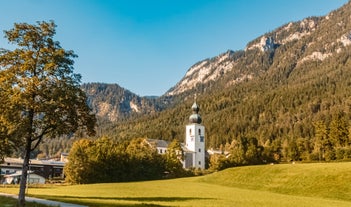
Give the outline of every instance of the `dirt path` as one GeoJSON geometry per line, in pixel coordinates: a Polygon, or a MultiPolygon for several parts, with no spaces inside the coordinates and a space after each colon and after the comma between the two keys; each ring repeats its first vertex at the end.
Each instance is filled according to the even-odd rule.
{"type": "MultiPolygon", "coordinates": [[[[26,197],[26,201],[30,202],[34,202],[47,205],[49,206],[53,206],[58,207],[56,206],[63,207],[88,207],[86,206],[75,204],[61,202],[48,200],[42,199],[31,197],[26,197]]],[[[17,198],[17,195],[2,193],[0,193],[0,196],[4,196],[8,197],[17,198]]]]}

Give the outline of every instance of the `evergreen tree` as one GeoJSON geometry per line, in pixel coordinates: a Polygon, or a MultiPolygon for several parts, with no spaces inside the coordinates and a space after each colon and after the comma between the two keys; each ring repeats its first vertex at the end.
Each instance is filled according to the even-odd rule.
{"type": "Polygon", "coordinates": [[[314,123],[315,133],[314,148],[313,150],[317,155],[318,160],[320,161],[325,158],[324,157],[325,152],[328,147],[328,134],[327,127],[324,122],[320,121],[314,123]]]}
{"type": "Polygon", "coordinates": [[[245,165],[247,164],[247,159],[246,161],[245,153],[246,149],[245,148],[245,144],[241,138],[238,140],[233,140],[230,147],[230,151],[229,162],[230,162],[232,166],[236,166],[245,165]]]}
{"type": "Polygon", "coordinates": [[[348,144],[349,131],[348,130],[349,127],[344,115],[341,113],[342,114],[337,114],[332,120],[329,127],[329,135],[330,141],[331,141],[333,146],[337,148],[342,147],[346,147],[348,144]]]}

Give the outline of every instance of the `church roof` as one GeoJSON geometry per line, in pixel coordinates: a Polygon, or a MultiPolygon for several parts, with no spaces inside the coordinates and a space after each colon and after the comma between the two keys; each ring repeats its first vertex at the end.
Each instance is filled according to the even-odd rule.
{"type": "Polygon", "coordinates": [[[193,105],[192,104],[192,109],[193,113],[194,114],[190,115],[189,119],[189,123],[194,123],[201,124],[202,120],[201,116],[198,113],[200,108],[199,107],[195,101],[193,105]]]}
{"type": "Polygon", "coordinates": [[[198,113],[199,109],[200,109],[196,102],[194,102],[192,106],[192,108],[193,112],[194,112],[198,113]]]}
{"type": "Polygon", "coordinates": [[[189,118],[189,122],[192,123],[194,123],[201,124],[202,120],[201,116],[198,114],[192,114],[189,118]]]}

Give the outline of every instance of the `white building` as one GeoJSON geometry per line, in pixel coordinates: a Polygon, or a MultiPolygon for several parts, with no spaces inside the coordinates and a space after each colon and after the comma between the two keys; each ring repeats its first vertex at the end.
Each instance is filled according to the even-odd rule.
{"type": "MultiPolygon", "coordinates": [[[[3,184],[19,184],[21,176],[22,176],[22,171],[17,171],[17,172],[12,174],[4,175],[4,180],[3,184]]],[[[35,174],[32,172],[28,172],[28,174],[27,179],[28,179],[27,183],[32,184],[45,184],[45,178],[39,175],[35,174]]]]}
{"type": "Polygon", "coordinates": [[[189,118],[189,123],[186,127],[185,151],[185,159],[183,164],[184,168],[188,168],[205,169],[205,153],[206,155],[205,146],[205,127],[201,124],[202,122],[201,116],[198,114],[199,110],[199,106],[195,102],[192,106],[192,109],[193,113],[189,118]]]}
{"type": "Polygon", "coordinates": [[[168,141],[155,139],[145,139],[146,142],[152,147],[156,148],[159,155],[160,154],[166,154],[169,143],[168,141]]]}

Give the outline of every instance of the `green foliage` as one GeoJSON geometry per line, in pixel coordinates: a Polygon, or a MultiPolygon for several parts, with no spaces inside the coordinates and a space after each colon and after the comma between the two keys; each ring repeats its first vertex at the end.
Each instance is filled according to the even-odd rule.
{"type": "Polygon", "coordinates": [[[70,152],[69,161],[65,166],[64,172],[65,170],[66,181],[70,182],[71,183],[86,183],[89,179],[91,175],[90,175],[93,171],[89,169],[92,167],[89,158],[89,154],[90,146],[92,145],[92,141],[84,139],[81,139],[73,144],[72,148],[70,152]]]}
{"type": "Polygon", "coordinates": [[[349,146],[350,143],[348,139],[349,139],[349,134],[348,136],[349,131],[348,130],[349,126],[348,121],[345,116],[346,115],[341,114],[337,114],[332,120],[329,127],[329,135],[330,141],[334,147],[342,147],[349,146]]]}
{"type": "Polygon", "coordinates": [[[167,174],[167,178],[171,178],[182,177],[186,175],[186,171],[183,168],[183,164],[182,166],[181,160],[184,160],[184,153],[182,148],[178,140],[174,139],[169,145],[166,152],[165,157],[165,167],[167,174]]]}
{"type": "MultiPolygon", "coordinates": [[[[168,160],[161,155],[157,153],[156,148],[151,146],[143,139],[134,139],[128,143],[124,143],[118,144],[107,138],[100,138],[94,141],[85,139],[78,140],[74,143],[68,158],[69,162],[66,164],[65,169],[66,181],[70,183],[79,184],[109,182],[115,182],[158,179],[163,178],[166,170],[166,165],[169,166],[168,160]]],[[[174,169],[174,176],[177,176],[178,169],[174,169]]]]}
{"type": "Polygon", "coordinates": [[[229,163],[229,161],[224,154],[214,154],[210,156],[209,170],[212,171],[218,171],[223,170],[229,167],[231,167],[231,163],[229,163]]]}
{"type": "Polygon", "coordinates": [[[228,155],[222,154],[217,154],[211,155],[210,162],[210,170],[215,171],[222,170],[229,167],[248,165],[253,165],[266,163],[267,161],[264,156],[263,152],[264,148],[258,144],[258,139],[251,137],[250,138],[244,137],[240,137],[240,138],[233,140],[228,149],[228,155]]]}
{"type": "Polygon", "coordinates": [[[351,146],[350,143],[350,134],[349,134],[351,127],[349,123],[346,119],[347,115],[344,113],[336,113],[333,117],[331,121],[328,123],[321,121],[319,121],[314,124],[315,128],[316,134],[314,142],[314,149],[312,155],[312,160],[319,160],[319,161],[323,160],[327,161],[336,160],[347,160],[351,158],[350,155],[351,146]]]}
{"type": "Polygon", "coordinates": [[[130,176],[129,180],[144,180],[157,179],[161,178],[164,174],[165,170],[165,163],[164,159],[161,155],[157,153],[157,149],[149,145],[144,139],[140,138],[138,139],[133,139],[126,148],[126,152],[129,159],[129,171],[126,173],[130,176]]]}
{"type": "Polygon", "coordinates": [[[73,73],[73,58],[78,57],[71,51],[67,51],[60,47],[59,42],[53,40],[56,25],[52,22],[38,22],[38,25],[31,25],[24,23],[15,25],[14,29],[5,32],[5,36],[10,43],[17,44],[19,48],[13,51],[1,49],[0,63],[1,69],[0,73],[1,103],[6,103],[1,105],[1,121],[2,131],[6,128],[7,136],[14,140],[29,136],[34,141],[40,141],[44,137],[56,137],[57,135],[68,134],[76,131],[78,127],[84,127],[90,132],[94,132],[94,116],[89,114],[89,109],[86,104],[86,95],[79,89],[80,75],[73,73]]]}

